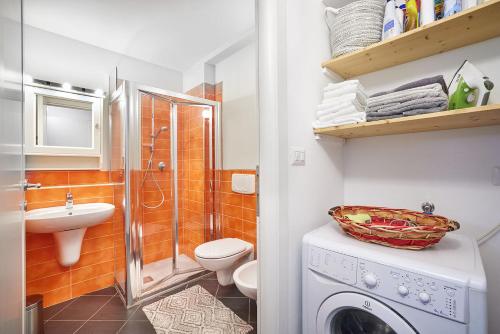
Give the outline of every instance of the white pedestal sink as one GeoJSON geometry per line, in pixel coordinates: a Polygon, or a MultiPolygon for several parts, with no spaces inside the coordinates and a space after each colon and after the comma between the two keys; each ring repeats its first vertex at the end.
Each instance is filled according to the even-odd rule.
{"type": "Polygon", "coordinates": [[[26,225],[26,231],[33,233],[53,233],[54,238],[58,249],[58,260],[61,265],[68,266],[75,264],[79,260],[83,238],[87,228],[104,222],[113,216],[115,206],[107,203],[90,203],[88,204],[78,204],[69,209],[64,206],[53,207],[31,210],[25,213],[26,225]]]}

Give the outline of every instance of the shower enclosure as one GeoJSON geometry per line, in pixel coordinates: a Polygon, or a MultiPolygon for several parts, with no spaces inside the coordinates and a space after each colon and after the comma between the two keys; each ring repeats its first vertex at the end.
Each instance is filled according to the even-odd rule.
{"type": "Polygon", "coordinates": [[[221,237],[219,197],[221,163],[220,124],[220,106],[217,102],[124,81],[113,95],[110,104],[110,136],[111,176],[114,183],[115,221],[115,284],[128,307],[205,273],[194,259],[194,250],[199,244],[221,237]]]}

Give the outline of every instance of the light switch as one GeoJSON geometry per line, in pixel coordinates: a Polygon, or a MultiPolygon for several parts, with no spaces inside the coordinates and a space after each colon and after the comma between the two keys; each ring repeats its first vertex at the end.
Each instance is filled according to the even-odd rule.
{"type": "Polygon", "coordinates": [[[301,147],[290,147],[290,149],[291,165],[296,166],[304,166],[305,164],[305,149],[301,147]]]}

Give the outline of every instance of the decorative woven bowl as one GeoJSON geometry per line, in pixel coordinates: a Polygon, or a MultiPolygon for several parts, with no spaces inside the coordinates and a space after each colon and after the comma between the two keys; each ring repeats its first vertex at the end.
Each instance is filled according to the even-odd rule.
{"type": "Polygon", "coordinates": [[[395,209],[380,207],[358,206],[337,206],[329,210],[329,214],[335,219],[346,233],[359,240],[375,243],[391,247],[414,250],[418,250],[429,247],[439,242],[446,232],[457,230],[460,226],[458,222],[446,218],[441,216],[433,215],[402,209],[395,209]],[[370,220],[364,221],[352,220],[347,216],[357,215],[361,214],[370,216],[370,220]]]}

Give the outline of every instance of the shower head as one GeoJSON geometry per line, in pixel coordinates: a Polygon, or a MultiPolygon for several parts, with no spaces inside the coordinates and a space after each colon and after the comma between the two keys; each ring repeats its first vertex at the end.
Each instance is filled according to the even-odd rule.
{"type": "Polygon", "coordinates": [[[157,130],[157,131],[153,136],[154,139],[156,139],[160,134],[162,132],[168,131],[168,128],[165,126],[161,126],[163,127],[159,127],[161,128],[157,130]]]}

